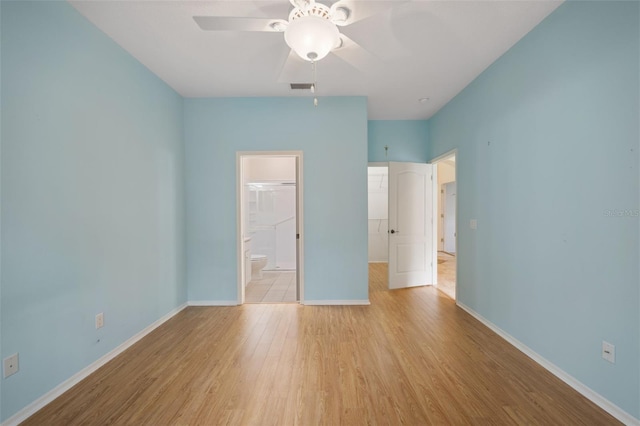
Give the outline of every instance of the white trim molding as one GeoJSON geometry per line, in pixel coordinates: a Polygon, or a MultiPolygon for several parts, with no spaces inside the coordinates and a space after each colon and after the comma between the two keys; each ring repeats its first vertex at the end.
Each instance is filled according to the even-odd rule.
{"type": "Polygon", "coordinates": [[[239,304],[237,300],[205,300],[203,301],[189,301],[187,306],[238,306],[239,304]]]}
{"type": "Polygon", "coordinates": [[[288,157],[295,158],[296,208],[296,277],[299,303],[303,305],[304,297],[304,231],[304,211],[303,150],[293,151],[236,151],[236,214],[237,260],[237,302],[233,305],[242,305],[245,301],[245,276],[244,253],[244,234],[245,230],[244,209],[244,182],[243,159],[254,157],[288,157]]]}
{"type": "Polygon", "coordinates": [[[313,306],[321,306],[326,305],[324,306],[347,305],[370,305],[370,301],[368,299],[364,300],[305,300],[303,304],[313,306]]]}
{"type": "Polygon", "coordinates": [[[451,157],[455,156],[456,157],[456,161],[458,161],[457,157],[458,155],[458,150],[459,149],[455,148],[453,149],[448,151],[442,154],[431,159],[431,160],[428,162],[433,164],[450,158],[451,157]]]}
{"type": "Polygon", "coordinates": [[[527,356],[591,401],[620,421],[626,425],[631,426],[640,426],[640,419],[637,419],[616,405],[576,379],[557,366],[546,359],[524,344],[507,333],[475,311],[462,303],[458,301],[457,305],[508,342],[527,356]]]}
{"type": "Polygon", "coordinates": [[[2,423],[2,426],[16,426],[57,398],[104,365],[120,354],[181,311],[187,307],[186,303],[169,312],[139,332],[134,335],[118,346],[52,389],[22,409],[2,423]]]}

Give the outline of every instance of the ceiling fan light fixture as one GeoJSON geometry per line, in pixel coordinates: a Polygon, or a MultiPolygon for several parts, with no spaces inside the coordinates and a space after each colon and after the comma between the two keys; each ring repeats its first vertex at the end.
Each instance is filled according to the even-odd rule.
{"type": "Polygon", "coordinates": [[[287,44],[293,50],[303,59],[309,61],[317,61],[325,57],[339,42],[339,32],[335,24],[327,19],[312,15],[308,15],[292,20],[285,30],[284,37],[287,44]]]}

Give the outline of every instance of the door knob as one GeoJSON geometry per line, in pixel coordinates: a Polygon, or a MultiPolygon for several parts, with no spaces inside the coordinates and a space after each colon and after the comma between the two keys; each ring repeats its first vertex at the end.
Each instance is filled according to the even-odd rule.
{"type": "Polygon", "coordinates": [[[394,234],[396,231],[392,229],[390,231],[391,234],[394,234]]]}

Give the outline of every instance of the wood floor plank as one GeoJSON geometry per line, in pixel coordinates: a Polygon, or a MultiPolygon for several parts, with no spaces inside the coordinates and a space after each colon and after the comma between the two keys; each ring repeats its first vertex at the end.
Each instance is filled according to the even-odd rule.
{"type": "Polygon", "coordinates": [[[371,264],[370,269],[370,306],[302,306],[294,304],[187,308],[27,420],[24,425],[368,425],[430,425],[529,424],[536,425],[616,425],[617,421],[456,306],[454,301],[432,287],[426,287],[389,291],[386,287],[386,264],[371,264]]]}

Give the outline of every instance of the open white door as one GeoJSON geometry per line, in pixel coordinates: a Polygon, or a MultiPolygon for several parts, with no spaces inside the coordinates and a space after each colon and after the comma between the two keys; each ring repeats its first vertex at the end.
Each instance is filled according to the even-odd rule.
{"type": "Polygon", "coordinates": [[[389,162],[389,169],[389,288],[393,289],[424,285],[433,284],[433,226],[432,165],[420,163],[403,163],[389,162]]]}

